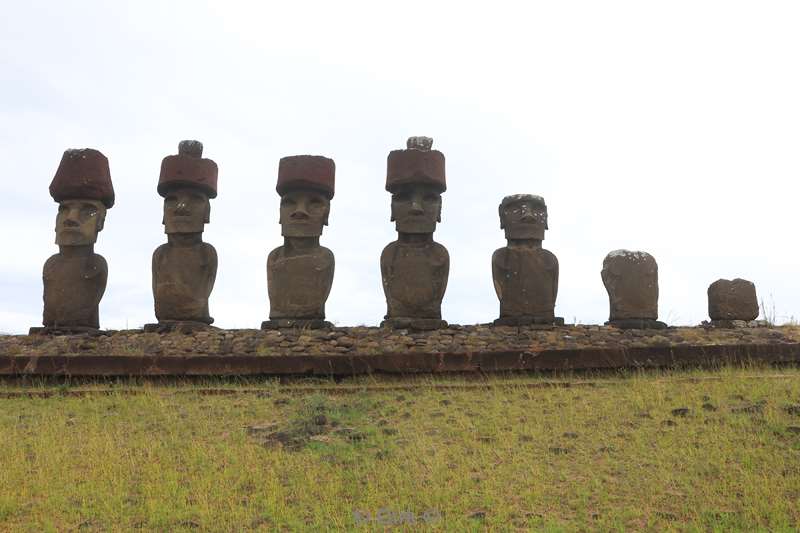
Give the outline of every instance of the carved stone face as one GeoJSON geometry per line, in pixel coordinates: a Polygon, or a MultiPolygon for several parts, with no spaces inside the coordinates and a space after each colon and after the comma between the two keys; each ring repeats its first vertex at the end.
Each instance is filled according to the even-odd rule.
{"type": "Polygon", "coordinates": [[[393,192],[391,204],[391,220],[396,222],[396,231],[400,233],[422,234],[433,233],[436,227],[436,223],[441,221],[441,213],[442,203],[441,194],[437,188],[427,185],[409,184],[393,192]]]}
{"type": "Polygon", "coordinates": [[[534,199],[522,197],[522,199],[505,202],[500,206],[501,229],[505,229],[506,239],[528,239],[543,240],[545,231],[547,228],[547,209],[544,204],[534,199]]]}
{"type": "Polygon", "coordinates": [[[281,198],[280,211],[280,223],[282,227],[282,236],[287,237],[319,237],[323,231],[323,226],[327,225],[330,208],[330,200],[324,195],[313,190],[294,190],[286,192],[281,198]]]}
{"type": "Polygon", "coordinates": [[[106,213],[106,209],[102,202],[86,199],[71,199],[61,201],[59,206],[55,229],[56,235],[56,244],[60,246],[72,246],[91,245],[96,242],[98,233],[103,229],[106,213]]]}
{"type": "Polygon", "coordinates": [[[210,222],[210,201],[205,193],[195,188],[184,187],[170,190],[165,197],[163,222],[166,234],[201,233],[204,229],[204,224],[210,222]]]}

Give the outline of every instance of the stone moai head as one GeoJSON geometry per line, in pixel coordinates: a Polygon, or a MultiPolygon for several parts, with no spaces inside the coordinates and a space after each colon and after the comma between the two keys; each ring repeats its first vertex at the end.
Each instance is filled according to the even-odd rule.
{"type": "Polygon", "coordinates": [[[544,241],[545,230],[549,229],[547,222],[547,207],[542,197],[528,194],[518,194],[504,197],[499,207],[500,227],[505,231],[506,239],[535,240],[544,241]]]}
{"type": "Polygon", "coordinates": [[[179,154],[165,157],[162,161],[160,177],[157,190],[164,199],[164,213],[162,223],[167,234],[188,234],[203,233],[205,223],[210,223],[210,198],[217,197],[218,167],[213,160],[202,158],[203,146],[200,141],[186,140],[179,142],[179,154]]]}
{"type": "Polygon", "coordinates": [[[653,256],[645,252],[624,250],[616,250],[609,253],[604,260],[601,276],[609,296],[610,308],[610,321],[621,320],[656,320],[658,316],[658,269],[657,264],[653,256]]]}
{"type": "Polygon", "coordinates": [[[93,245],[96,241],[99,232],[103,229],[107,210],[113,206],[115,197],[107,158],[99,151],[92,149],[71,149],[64,152],[61,162],[49,189],[54,200],[60,204],[56,221],[56,244],[60,246],[78,246],[93,245]]]}
{"type": "Polygon", "coordinates": [[[392,193],[391,218],[396,224],[396,229],[399,233],[416,234],[429,234],[435,231],[436,223],[441,221],[441,194],[446,190],[445,169],[445,159],[442,152],[431,150],[433,139],[426,137],[410,137],[407,142],[407,149],[391,151],[388,157],[386,190],[392,193]]]}
{"type": "Polygon", "coordinates": [[[335,164],[333,160],[322,156],[299,155],[286,157],[280,159],[278,179],[276,189],[281,198],[279,223],[281,223],[283,237],[319,237],[323,231],[323,227],[327,225],[330,211],[330,202],[334,195],[335,187],[335,164]]]}
{"type": "Polygon", "coordinates": [[[717,321],[727,321],[731,320],[750,321],[755,320],[759,314],[759,309],[755,286],[752,282],[738,278],[733,280],[720,279],[711,284],[708,288],[708,310],[710,318],[717,321]]]}

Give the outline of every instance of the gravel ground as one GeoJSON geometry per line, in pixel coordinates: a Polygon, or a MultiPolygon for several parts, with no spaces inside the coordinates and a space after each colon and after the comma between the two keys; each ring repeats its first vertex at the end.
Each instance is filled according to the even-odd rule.
{"type": "Polygon", "coordinates": [[[429,332],[420,332],[372,327],[339,327],[328,330],[299,330],[265,331],[248,329],[236,330],[211,330],[192,333],[145,333],[139,330],[110,331],[98,336],[79,335],[67,336],[0,336],[0,355],[246,355],[279,356],[294,354],[332,355],[339,354],[359,354],[363,355],[405,352],[471,352],[517,350],[539,351],[549,349],[567,349],[691,345],[775,344],[800,342],[800,326],[792,326],[726,329],[695,327],[672,327],[665,330],[619,330],[613,327],[582,325],[557,327],[543,330],[530,327],[495,327],[490,325],[452,326],[446,329],[429,332]]]}

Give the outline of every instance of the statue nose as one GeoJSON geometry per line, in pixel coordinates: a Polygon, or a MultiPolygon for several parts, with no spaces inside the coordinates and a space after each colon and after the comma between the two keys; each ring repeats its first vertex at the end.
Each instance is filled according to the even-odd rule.
{"type": "Polygon", "coordinates": [[[66,218],[68,219],[64,220],[63,225],[67,227],[78,227],[79,223],[73,218],[66,218]]]}
{"type": "Polygon", "coordinates": [[[526,223],[535,222],[536,218],[530,213],[526,213],[521,217],[521,221],[526,223]]]}
{"type": "Polygon", "coordinates": [[[179,202],[176,207],[176,213],[181,215],[186,214],[187,214],[188,210],[188,205],[184,202],[179,202]]]}
{"type": "Polygon", "coordinates": [[[290,216],[293,219],[299,219],[304,220],[309,218],[309,215],[305,209],[298,209],[294,211],[293,211],[290,216]]]}
{"type": "Polygon", "coordinates": [[[424,209],[423,209],[421,204],[415,201],[411,203],[410,212],[413,214],[424,214],[424,209]]]}

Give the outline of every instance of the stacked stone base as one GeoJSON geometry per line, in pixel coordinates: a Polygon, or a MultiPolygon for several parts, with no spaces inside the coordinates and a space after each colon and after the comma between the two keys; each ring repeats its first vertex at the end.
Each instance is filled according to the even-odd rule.
{"type": "Polygon", "coordinates": [[[262,322],[261,327],[262,330],[269,330],[290,329],[294,328],[299,329],[329,329],[333,328],[333,324],[322,319],[275,319],[262,322]]]}
{"type": "Polygon", "coordinates": [[[448,322],[440,319],[426,318],[414,318],[396,317],[394,318],[388,318],[381,322],[380,327],[394,329],[405,329],[419,331],[431,331],[440,329],[444,329],[448,327],[448,322]]]}
{"type": "Polygon", "coordinates": [[[667,329],[667,324],[658,320],[648,319],[618,319],[616,320],[610,320],[605,323],[605,325],[615,327],[621,329],[654,329],[658,330],[663,329],[667,329]]]}
{"type": "Polygon", "coordinates": [[[212,326],[206,323],[197,321],[171,321],[161,321],[157,323],[150,324],[146,324],[143,329],[145,333],[162,333],[179,332],[188,334],[200,331],[213,330],[219,329],[212,326]]]}

